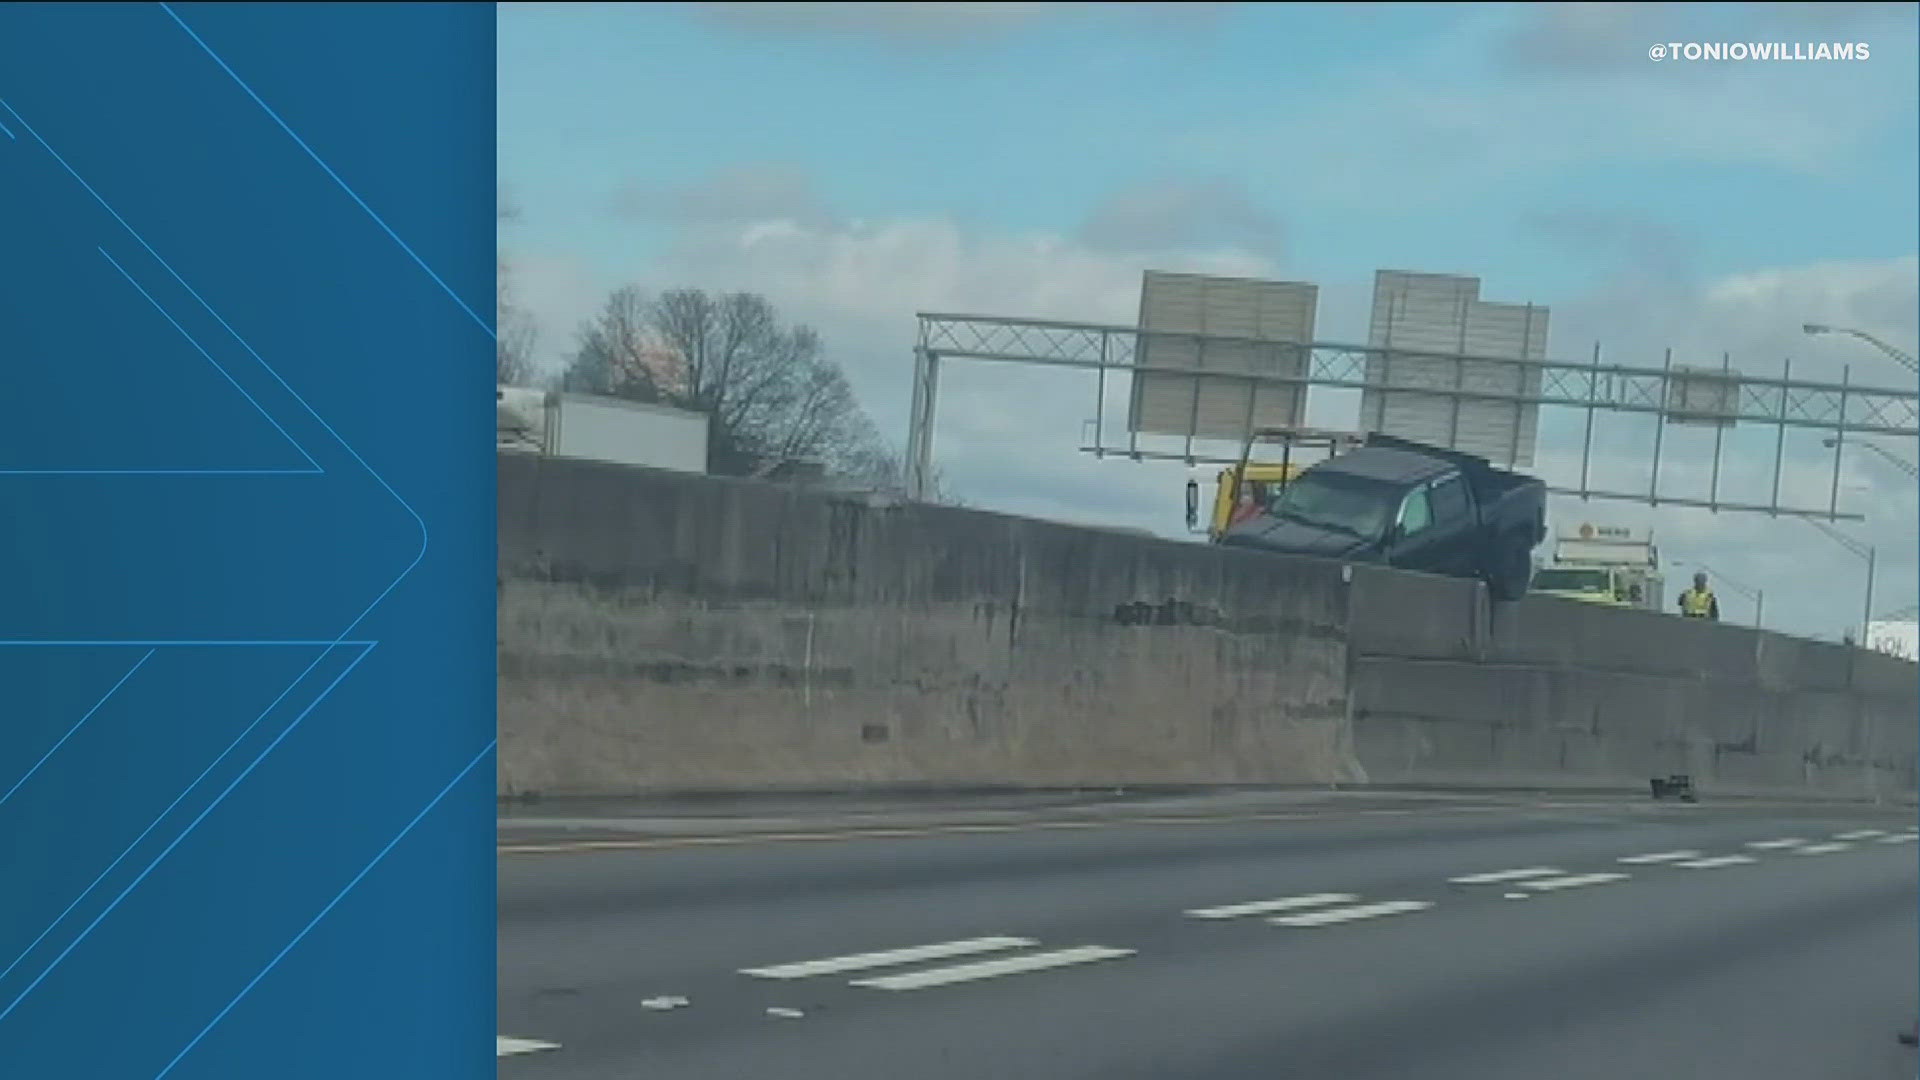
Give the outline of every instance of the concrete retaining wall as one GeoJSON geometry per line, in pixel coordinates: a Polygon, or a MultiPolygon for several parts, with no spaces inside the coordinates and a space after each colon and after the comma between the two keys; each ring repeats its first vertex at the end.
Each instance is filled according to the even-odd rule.
{"type": "Polygon", "coordinates": [[[517,455],[500,456],[500,794],[615,794],[662,790],[903,784],[1074,785],[1173,783],[1641,783],[1656,772],[1692,770],[1707,784],[1774,789],[1913,790],[1914,727],[1920,704],[1914,664],[1771,635],[1542,599],[1491,609],[1475,584],[1247,553],[948,508],[878,505],[770,485],[517,455]]]}

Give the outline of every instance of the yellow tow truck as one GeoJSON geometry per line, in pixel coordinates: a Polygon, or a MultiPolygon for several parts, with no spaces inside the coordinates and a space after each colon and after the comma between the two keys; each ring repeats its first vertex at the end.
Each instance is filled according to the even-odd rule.
{"type": "Polygon", "coordinates": [[[1288,428],[1260,429],[1244,442],[1241,460],[1217,470],[1212,510],[1204,529],[1200,525],[1200,484],[1198,479],[1188,479],[1186,513],[1189,530],[1197,534],[1204,531],[1210,542],[1218,542],[1231,526],[1266,509],[1282,488],[1315,463],[1294,461],[1293,452],[1296,448],[1324,450],[1331,455],[1361,444],[1365,437],[1355,433],[1288,428]],[[1256,445],[1280,445],[1281,461],[1257,461],[1252,458],[1256,445]]]}
{"type": "MultiPolygon", "coordinates": [[[[1220,469],[1216,477],[1215,499],[1205,531],[1210,541],[1217,542],[1230,526],[1266,507],[1281,487],[1304,470],[1305,465],[1258,463],[1231,465],[1220,469]]],[[[1197,532],[1197,481],[1189,480],[1189,525],[1197,532]]]]}

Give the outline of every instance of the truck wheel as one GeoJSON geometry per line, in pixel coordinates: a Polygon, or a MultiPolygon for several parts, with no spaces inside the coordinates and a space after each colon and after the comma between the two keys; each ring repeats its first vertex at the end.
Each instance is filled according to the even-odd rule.
{"type": "Polygon", "coordinates": [[[1530,584],[1532,569],[1529,550],[1516,539],[1509,538],[1504,541],[1496,555],[1492,571],[1488,576],[1489,591],[1494,599],[1505,602],[1517,601],[1524,596],[1530,584]]]}

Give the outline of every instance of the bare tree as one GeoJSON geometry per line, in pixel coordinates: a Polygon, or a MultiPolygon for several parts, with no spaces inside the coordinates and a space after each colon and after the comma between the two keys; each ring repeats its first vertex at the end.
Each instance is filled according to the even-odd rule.
{"type": "Polygon", "coordinates": [[[718,472],[746,475],[783,462],[815,462],[838,474],[873,478],[889,469],[881,443],[840,367],[825,356],[818,334],[806,326],[783,327],[772,305],[762,296],[743,292],[714,296],[699,290],[678,290],[663,294],[652,308],[650,324],[661,346],[676,358],[680,379],[673,400],[709,415],[711,467],[718,472]]]}
{"type": "Polygon", "coordinates": [[[573,392],[597,394],[645,402],[671,400],[678,388],[677,372],[670,353],[658,346],[651,324],[653,310],[639,289],[625,286],[611,294],[600,312],[581,326],[574,355],[562,377],[562,389],[573,392]]]}
{"type": "MultiPolygon", "coordinates": [[[[523,385],[531,381],[534,373],[533,352],[539,329],[531,314],[518,306],[511,286],[511,265],[504,248],[497,246],[496,279],[496,342],[497,382],[506,385],[523,385]]],[[[496,222],[498,228],[518,219],[519,209],[503,194],[497,203],[496,222]]]]}
{"type": "Polygon", "coordinates": [[[675,290],[648,301],[640,291],[628,286],[612,293],[599,313],[580,327],[576,349],[558,384],[562,390],[673,404],[708,416],[710,469],[726,475],[767,475],[795,466],[819,466],[836,476],[896,488],[904,480],[900,456],[888,447],[861,407],[841,367],[827,356],[819,336],[808,326],[783,324],[773,306],[762,296],[746,293],[712,295],[700,290],[675,290]]]}
{"type": "Polygon", "coordinates": [[[527,385],[533,381],[534,372],[533,349],[538,337],[538,328],[531,315],[514,304],[503,282],[498,303],[496,327],[497,382],[506,385],[527,385]]]}

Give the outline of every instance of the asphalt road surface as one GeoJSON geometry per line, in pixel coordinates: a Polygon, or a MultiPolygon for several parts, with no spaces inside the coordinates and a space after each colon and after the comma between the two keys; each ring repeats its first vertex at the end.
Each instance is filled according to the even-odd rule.
{"type": "Polygon", "coordinates": [[[1281,1078],[1839,1080],[1916,1077],[1916,1051],[1895,1038],[1920,1012],[1920,865],[1911,810],[1507,798],[1496,801],[1347,803],[1298,813],[1184,812],[1064,819],[1046,808],[958,831],[925,821],[842,836],[790,826],[770,840],[751,836],[503,840],[499,866],[499,1075],[506,1080],[997,1078],[1281,1078]]]}

